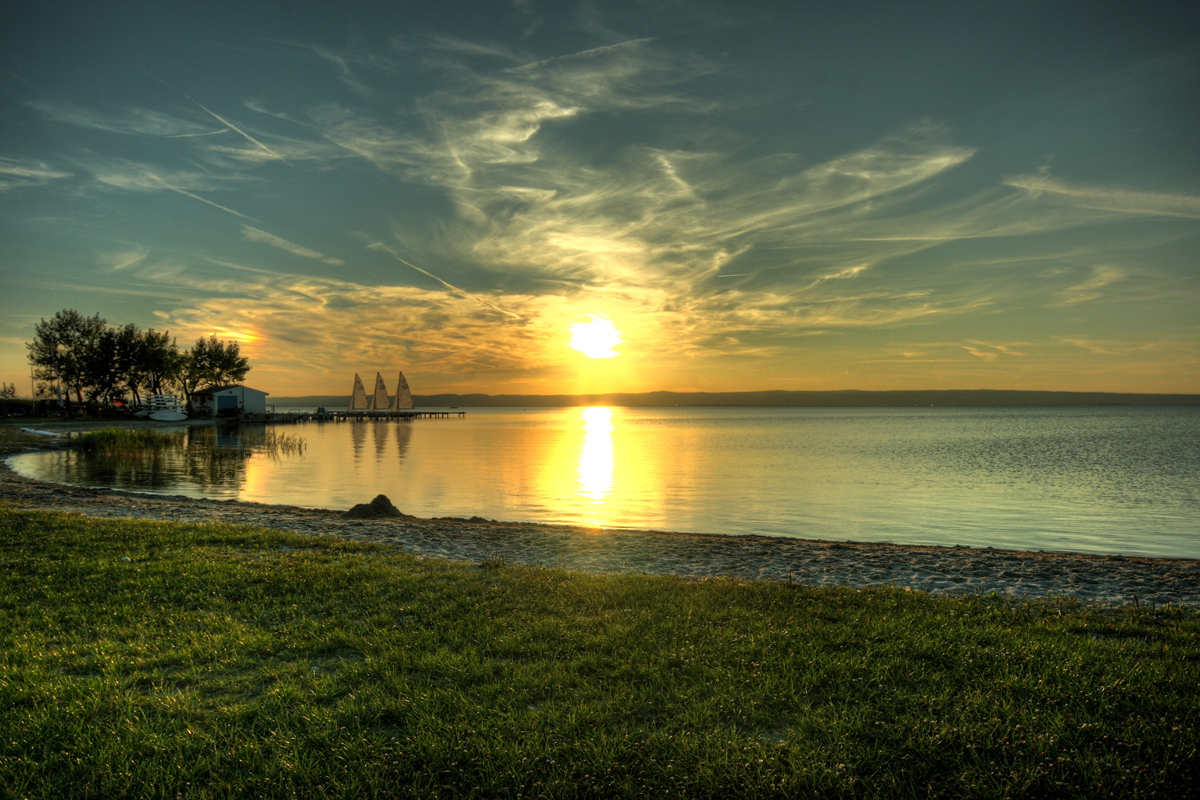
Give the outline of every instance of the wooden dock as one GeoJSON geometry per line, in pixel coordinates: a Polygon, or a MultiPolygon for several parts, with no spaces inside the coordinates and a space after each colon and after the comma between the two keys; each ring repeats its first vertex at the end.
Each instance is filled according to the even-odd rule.
{"type": "Polygon", "coordinates": [[[351,422],[382,421],[407,422],[416,419],[448,419],[452,417],[464,418],[467,412],[457,410],[437,411],[409,410],[396,412],[339,411],[322,413],[293,411],[285,412],[268,412],[264,414],[251,414],[243,413],[238,415],[237,421],[241,423],[264,424],[296,424],[302,422],[351,422]]]}

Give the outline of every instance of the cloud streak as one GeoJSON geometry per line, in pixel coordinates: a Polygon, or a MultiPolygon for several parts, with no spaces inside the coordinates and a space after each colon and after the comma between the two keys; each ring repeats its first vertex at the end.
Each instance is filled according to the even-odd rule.
{"type": "Polygon", "coordinates": [[[1135,215],[1178,217],[1190,219],[1200,219],[1200,197],[1183,195],[1131,191],[1101,187],[1075,186],[1049,176],[1040,174],[1010,178],[1005,183],[1028,193],[1032,196],[1079,207],[1135,215]]]}
{"type": "Polygon", "coordinates": [[[291,242],[259,229],[250,226],[242,225],[242,238],[246,240],[265,244],[305,258],[320,260],[333,266],[343,266],[345,262],[343,260],[326,256],[322,253],[291,242]]]}
{"type": "Polygon", "coordinates": [[[41,185],[54,181],[72,177],[72,173],[53,168],[44,162],[17,158],[0,158],[0,192],[6,192],[21,188],[41,185]]]}

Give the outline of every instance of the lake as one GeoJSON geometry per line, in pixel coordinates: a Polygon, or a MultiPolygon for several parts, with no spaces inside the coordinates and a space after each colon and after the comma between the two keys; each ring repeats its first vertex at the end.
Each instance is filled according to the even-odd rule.
{"type": "Polygon", "coordinates": [[[271,457],[260,452],[243,459],[172,458],[153,464],[114,463],[68,451],[19,455],[11,463],[21,474],[56,482],[312,507],[347,508],[382,493],[404,512],[420,516],[468,516],[592,526],[917,544],[1200,558],[1200,407],[1119,407],[1065,408],[610,408],[468,409],[465,418],[403,422],[315,423],[276,427],[307,442],[304,455],[271,457]]]}

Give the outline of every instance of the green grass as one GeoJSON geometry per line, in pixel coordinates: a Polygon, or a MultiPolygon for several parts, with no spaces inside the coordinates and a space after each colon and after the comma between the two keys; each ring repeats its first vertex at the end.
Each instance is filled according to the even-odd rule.
{"type": "Polygon", "coordinates": [[[981,797],[1123,796],[1184,797],[1196,794],[1200,620],[1193,611],[1088,608],[1061,602],[1018,603],[997,596],[944,598],[896,590],[822,589],[769,582],[582,575],[552,569],[423,561],[358,542],[226,526],[102,520],[0,509],[0,795],[13,797],[442,796],[513,797],[728,796],[981,797]]]}

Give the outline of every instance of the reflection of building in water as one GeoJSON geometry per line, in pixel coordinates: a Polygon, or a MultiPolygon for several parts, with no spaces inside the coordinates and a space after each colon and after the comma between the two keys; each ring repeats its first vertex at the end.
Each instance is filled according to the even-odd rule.
{"type": "Polygon", "coordinates": [[[611,488],[613,477],[613,456],[611,410],[605,406],[582,409],[585,429],[585,436],[578,469],[579,474],[580,494],[598,503],[603,500],[611,488]]]}
{"type": "Polygon", "coordinates": [[[189,447],[203,444],[213,444],[217,447],[237,447],[240,443],[239,434],[242,427],[235,425],[218,425],[202,430],[196,427],[189,428],[188,433],[189,447]],[[212,442],[203,441],[205,436],[212,437],[212,442]]]}

